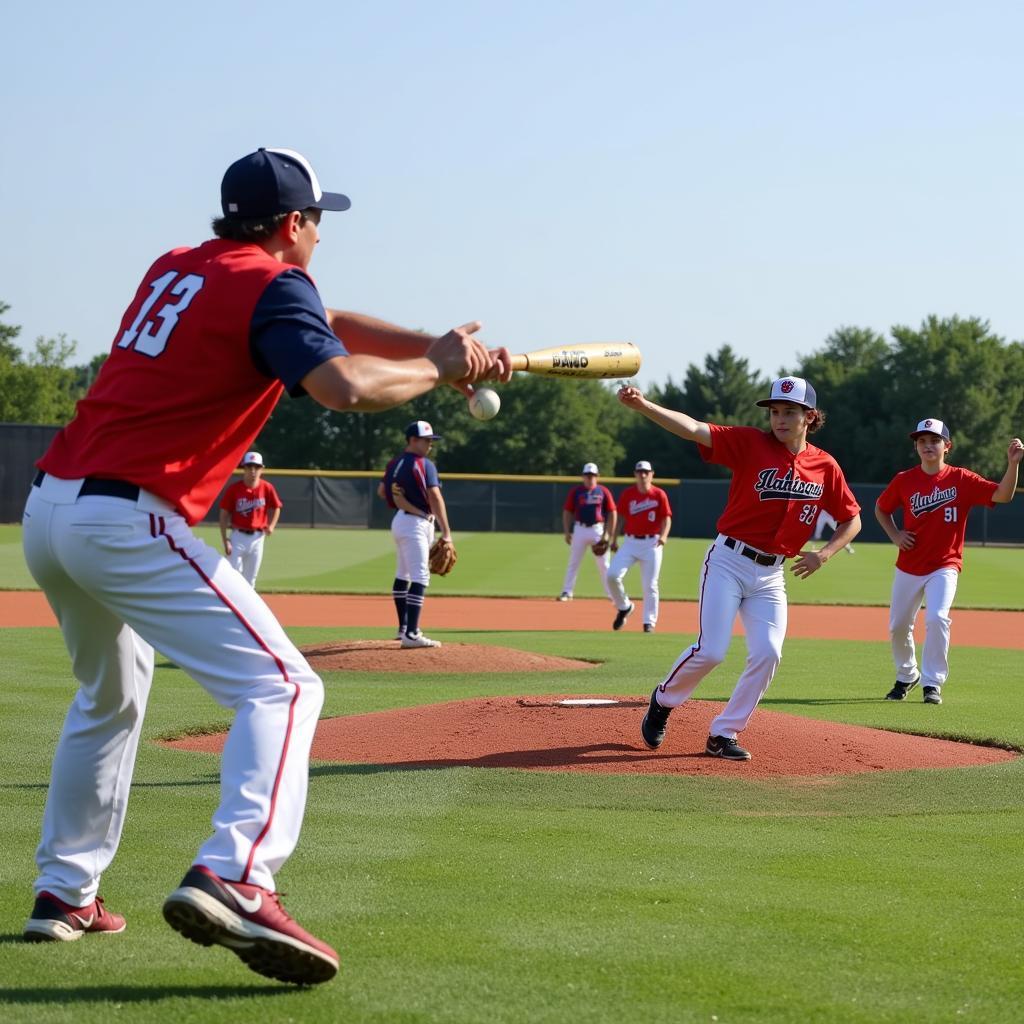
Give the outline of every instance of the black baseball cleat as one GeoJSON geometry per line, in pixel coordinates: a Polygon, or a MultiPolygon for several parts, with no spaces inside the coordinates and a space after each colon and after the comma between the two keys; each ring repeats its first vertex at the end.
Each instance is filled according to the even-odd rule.
{"type": "Polygon", "coordinates": [[[656,749],[663,743],[666,733],[668,719],[672,709],[660,705],[657,700],[658,686],[652,692],[648,709],[641,723],[641,735],[644,742],[650,749],[656,749]]]}
{"type": "Polygon", "coordinates": [[[706,754],[729,760],[743,761],[752,759],[750,752],[739,746],[735,739],[722,736],[709,736],[706,745],[706,754]]]}
{"type": "Polygon", "coordinates": [[[923,703],[937,705],[942,704],[942,699],[939,687],[929,686],[923,687],[923,703]]]}
{"type": "Polygon", "coordinates": [[[625,622],[635,609],[635,605],[631,603],[627,609],[618,611],[612,626],[612,629],[616,631],[621,630],[625,622]]]}
{"type": "Polygon", "coordinates": [[[650,623],[645,623],[643,626],[643,633],[654,633],[654,625],[650,623]]]}
{"type": "Polygon", "coordinates": [[[897,680],[891,690],[886,694],[885,699],[891,701],[901,701],[905,700],[908,694],[918,683],[919,678],[909,682],[904,682],[897,680]]]}

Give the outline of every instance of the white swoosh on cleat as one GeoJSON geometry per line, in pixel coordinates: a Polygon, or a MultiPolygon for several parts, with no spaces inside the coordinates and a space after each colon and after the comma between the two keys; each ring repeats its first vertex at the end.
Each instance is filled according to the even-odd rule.
{"type": "Polygon", "coordinates": [[[257,892],[255,896],[248,898],[242,895],[237,889],[226,883],[224,883],[225,888],[238,903],[242,910],[250,914],[254,914],[258,912],[262,905],[262,894],[257,892]]]}
{"type": "Polygon", "coordinates": [[[75,918],[84,929],[89,929],[95,920],[95,914],[89,916],[87,919],[77,914],[70,915],[75,918]]]}

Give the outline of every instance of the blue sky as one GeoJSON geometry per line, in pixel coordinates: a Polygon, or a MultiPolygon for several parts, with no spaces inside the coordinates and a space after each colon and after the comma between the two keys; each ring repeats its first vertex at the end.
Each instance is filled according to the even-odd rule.
{"type": "Polygon", "coordinates": [[[1020,57],[1024,9],[1008,2],[853,3],[477,2],[280,4],[182,0],[169,7],[118,1],[85,5],[63,2],[12,7],[5,14],[0,208],[13,231],[0,262],[0,299],[12,305],[4,320],[23,325],[22,343],[63,332],[78,341],[77,362],[108,349],[121,314],[150,261],[169,247],[202,242],[218,209],[220,176],[231,160],[262,145],[295,148],[309,157],[326,188],[351,195],[352,211],[326,216],[312,270],[326,303],[437,332],[476,317],[488,342],[523,351],[548,344],[633,339],[645,354],[641,382],[664,381],[728,342],[756,368],[771,374],[816,348],[838,326],[917,325],[927,314],[982,316],[1006,339],[1024,339],[1022,196],[1024,192],[1024,77],[1020,57]]]}

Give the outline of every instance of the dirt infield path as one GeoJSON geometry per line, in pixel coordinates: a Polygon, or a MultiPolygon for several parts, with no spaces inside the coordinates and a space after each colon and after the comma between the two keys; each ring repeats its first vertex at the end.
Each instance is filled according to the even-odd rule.
{"type": "MultiPolygon", "coordinates": [[[[427,612],[430,628],[540,631],[609,629],[614,616],[609,603],[603,600],[576,600],[562,604],[549,599],[519,599],[432,597],[427,612]]],[[[393,627],[395,610],[389,596],[312,595],[267,595],[266,600],[284,626],[370,627],[393,627]]],[[[790,605],[788,637],[880,641],[887,640],[887,608],[790,605]]],[[[1021,612],[953,610],[953,626],[957,644],[1024,651],[1024,616],[1021,612]]],[[[0,591],[0,627],[56,626],[55,620],[41,592],[0,591]]],[[[662,601],[658,631],[692,635],[698,632],[697,606],[695,602],[662,601]]],[[[639,631],[641,615],[634,615],[624,631],[639,631]]],[[[923,623],[919,621],[918,640],[923,641],[923,623]]]]}

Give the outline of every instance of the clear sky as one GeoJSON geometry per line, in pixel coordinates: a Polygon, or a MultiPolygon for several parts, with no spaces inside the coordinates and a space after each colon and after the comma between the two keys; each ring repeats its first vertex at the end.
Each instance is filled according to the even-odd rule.
{"type": "Polygon", "coordinates": [[[12,305],[4,320],[23,325],[22,343],[63,331],[78,342],[77,363],[105,350],[148,262],[172,246],[202,242],[219,207],[219,179],[230,161],[262,145],[299,149],[311,160],[325,188],[352,196],[350,212],[326,215],[312,269],[326,303],[435,331],[480,318],[486,341],[519,350],[580,341],[634,340],[646,356],[641,382],[664,381],[728,342],[756,368],[771,374],[814,349],[838,326],[916,325],[929,313],[983,316],[1006,339],[1023,339],[1024,8],[1013,2],[749,2],[519,0],[515,3],[308,0],[298,5],[229,0],[57,2],[9,5],[3,18],[1,209],[10,234],[0,261],[0,299],[12,305]]]}

